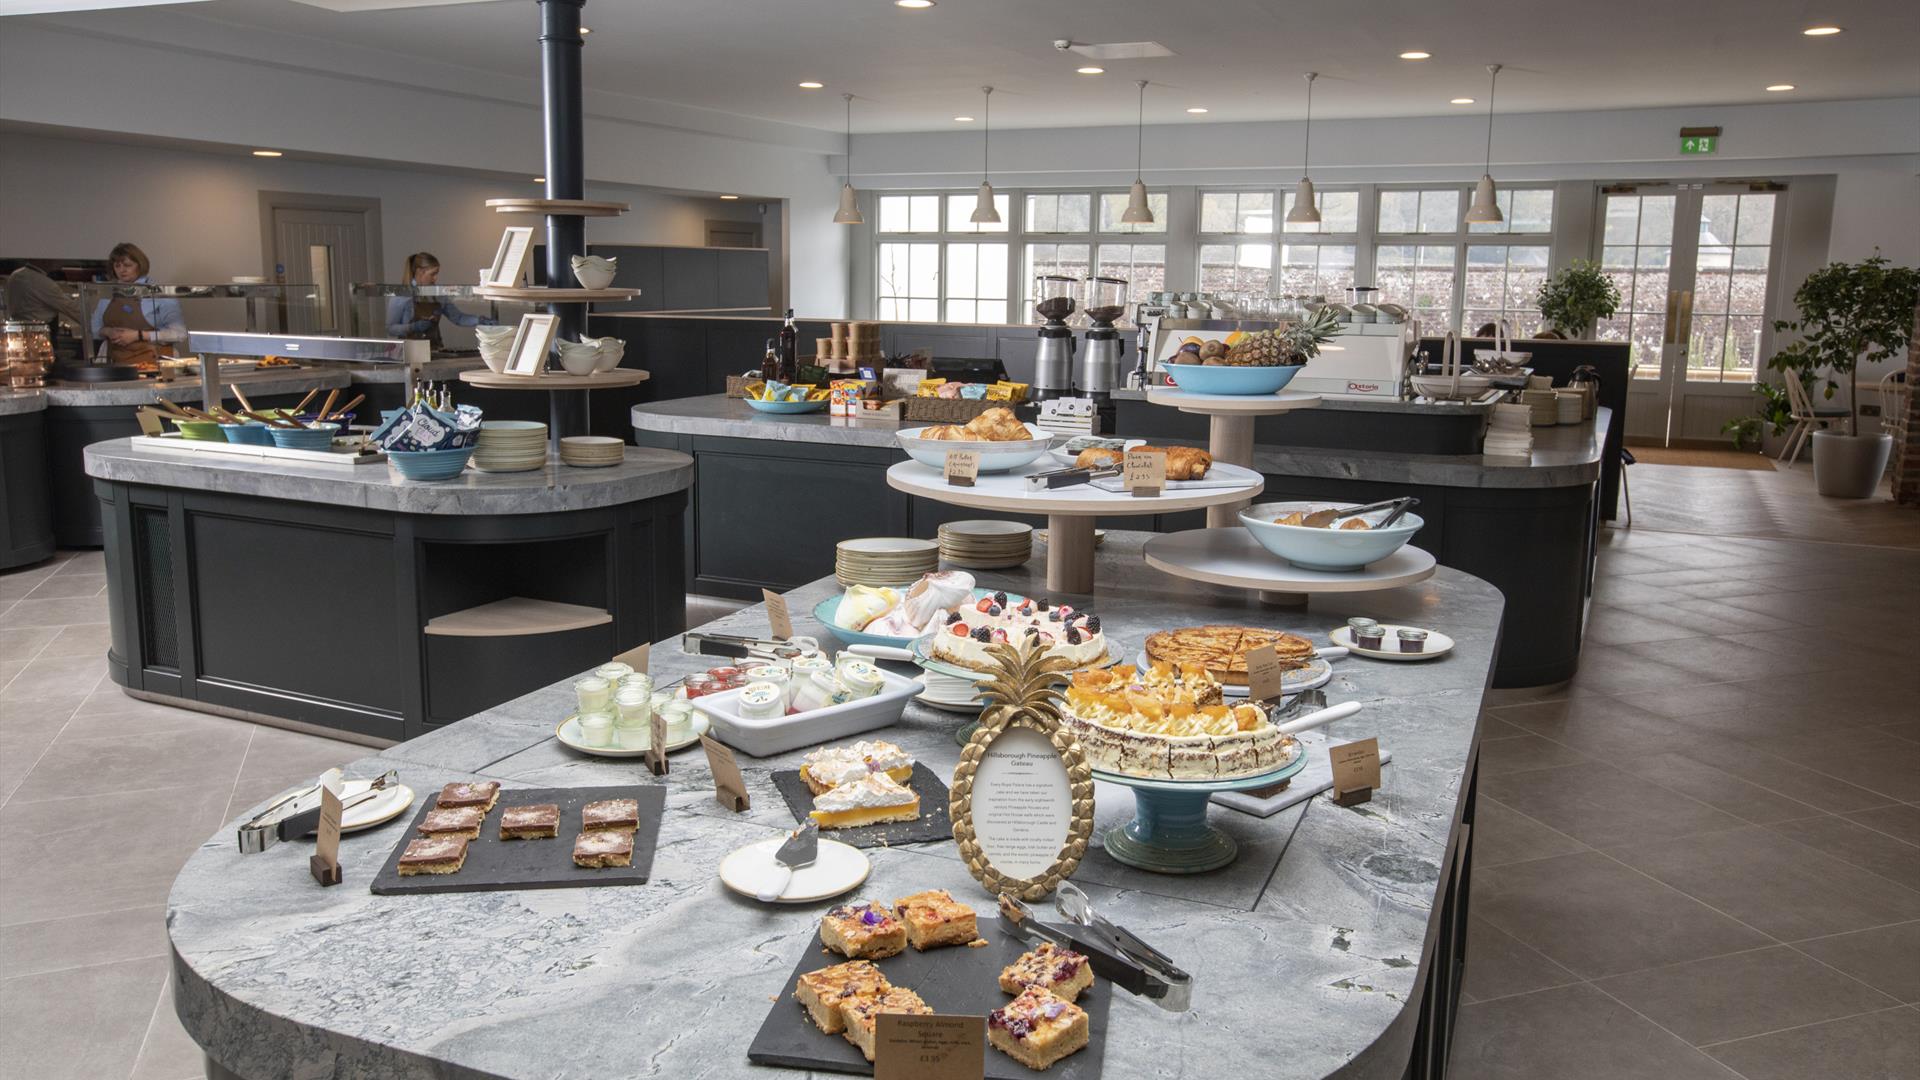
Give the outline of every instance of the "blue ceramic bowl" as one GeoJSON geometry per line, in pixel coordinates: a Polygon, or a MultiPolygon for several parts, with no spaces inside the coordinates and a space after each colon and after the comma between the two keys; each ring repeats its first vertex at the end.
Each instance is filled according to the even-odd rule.
{"type": "Polygon", "coordinates": [[[337,424],[328,423],[316,426],[294,429],[271,427],[267,429],[275,447],[308,450],[327,450],[339,428],[337,424]]]}
{"type": "Polygon", "coordinates": [[[270,426],[257,420],[236,424],[220,424],[221,429],[230,443],[269,446],[274,445],[270,432],[270,426]]]}
{"type": "MultiPolygon", "coordinates": [[[[860,644],[907,648],[915,641],[916,637],[901,637],[868,633],[839,626],[832,621],[844,594],[835,594],[817,604],[813,612],[815,618],[823,624],[832,635],[848,645],[860,644]]],[[[972,592],[972,598],[975,602],[994,591],[976,587],[972,592]]],[[[1017,605],[1027,598],[1019,594],[1008,593],[1009,602],[1017,605]]]]}
{"type": "MultiPolygon", "coordinates": [[[[1425,524],[1416,513],[1406,513],[1390,527],[1349,530],[1275,524],[1275,519],[1297,511],[1310,512],[1323,509],[1342,509],[1360,504],[1322,501],[1268,502],[1250,506],[1239,514],[1240,521],[1263,547],[1302,569],[1337,572],[1355,571],[1395,553],[1425,524]]],[[[1381,521],[1389,511],[1382,510],[1360,515],[1371,523],[1381,521]]]]}
{"type": "Polygon", "coordinates": [[[781,414],[792,414],[813,412],[825,409],[830,402],[822,400],[800,402],[784,401],[766,401],[748,398],[744,399],[751,408],[761,412],[781,414]]]}
{"type": "Polygon", "coordinates": [[[1200,394],[1214,394],[1230,396],[1257,396],[1277,393],[1289,383],[1304,365],[1266,367],[1244,366],[1212,366],[1192,364],[1162,364],[1163,370],[1167,371],[1180,390],[1200,394]]]}
{"type": "Polygon", "coordinates": [[[458,449],[407,451],[388,451],[388,459],[404,478],[422,481],[448,480],[458,475],[466,466],[473,453],[472,446],[458,449]]]}

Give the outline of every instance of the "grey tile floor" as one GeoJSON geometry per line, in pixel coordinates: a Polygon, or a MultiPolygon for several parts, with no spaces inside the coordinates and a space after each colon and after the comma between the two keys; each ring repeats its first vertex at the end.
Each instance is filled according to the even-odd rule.
{"type": "MultiPolygon", "coordinates": [[[[1634,468],[1637,528],[1607,532],[1582,675],[1563,690],[1501,694],[1487,713],[1470,958],[1453,1068],[1464,1080],[1634,1078],[1911,1080],[1920,1074],[1920,729],[1908,618],[1920,605],[1920,549],[1920,516],[1874,504],[1826,504],[1801,476],[1642,465],[1634,468]],[[1741,537],[1716,534],[1710,513],[1741,489],[1771,509],[1740,518],[1741,537]]],[[[0,575],[0,1016],[0,1078],[175,1080],[201,1077],[201,1056],[175,1020],[166,991],[165,896],[174,872],[197,845],[246,806],[365,750],[349,744],[133,701],[105,680],[104,568],[96,551],[0,575]],[[123,860],[111,866],[73,860],[60,849],[105,817],[121,831],[123,860]]],[[[689,597],[689,618],[697,625],[734,605],[689,597]]]]}

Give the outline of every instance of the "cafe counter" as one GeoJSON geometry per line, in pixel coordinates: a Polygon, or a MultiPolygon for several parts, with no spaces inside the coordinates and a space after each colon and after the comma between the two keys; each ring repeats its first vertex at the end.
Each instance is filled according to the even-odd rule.
{"type": "MultiPolygon", "coordinates": [[[[802,750],[762,759],[738,755],[752,807],[738,814],[716,802],[709,765],[697,747],[673,754],[669,775],[656,781],[638,761],[585,757],[556,742],[553,728],[573,707],[568,678],[347,766],[350,776],[371,777],[391,769],[423,799],[451,781],[499,780],[505,804],[519,788],[665,784],[665,812],[645,886],[373,896],[368,887],[413,816],[342,839],[343,885],[322,889],[308,876],[309,845],[290,842],[250,856],[237,852],[231,823],[207,840],[179,873],[167,904],[175,1008],[187,1032],[207,1051],[210,1077],[377,1076],[386,1078],[741,1077],[803,1075],[750,1065],[747,1047],[770,1010],[799,1010],[785,991],[829,902],[768,906],[726,890],[716,875],[723,856],[795,826],[770,775],[799,765],[802,750]]],[[[1352,613],[1436,627],[1459,643],[1448,657],[1418,665],[1339,659],[1328,698],[1362,703],[1361,712],[1326,729],[1335,743],[1374,736],[1392,757],[1370,802],[1344,808],[1320,796],[1263,819],[1213,806],[1208,821],[1238,842],[1237,861],[1194,876],[1151,873],[1113,860],[1099,838],[1134,814],[1132,791],[1096,782],[1094,839],[1073,878],[1103,914],[1157,947],[1193,976],[1191,1009],[1172,1013],[1115,988],[1103,1035],[1105,1080],[1238,1077],[1399,1079],[1443,1074],[1465,953],[1480,707],[1500,641],[1501,594],[1483,581],[1445,568],[1423,584],[1304,611],[1263,611],[1245,593],[1164,578],[1142,566],[1143,534],[1112,532],[1101,549],[1097,590],[1072,602],[1100,615],[1109,638],[1128,656],[1155,630],[1199,623],[1258,622],[1322,639],[1352,613]]],[[[992,897],[969,876],[951,840],[865,848],[872,874],[846,898],[890,898],[938,887],[978,910],[982,935],[999,938],[992,897]]],[[[877,732],[949,779],[960,754],[953,733],[967,718],[910,702],[899,725],[877,732]]],[[[651,670],[660,684],[725,661],[686,655],[665,635],[652,648],[651,670]]],[[[824,578],[788,595],[798,633],[833,639],[805,613],[840,588],[824,578]]],[[[978,575],[982,585],[1035,595],[1043,578],[1027,569],[978,575]]],[[[765,634],[766,611],[755,605],[707,626],[709,631],[765,634]]],[[[610,652],[579,649],[572,669],[588,671],[610,652]]]]}

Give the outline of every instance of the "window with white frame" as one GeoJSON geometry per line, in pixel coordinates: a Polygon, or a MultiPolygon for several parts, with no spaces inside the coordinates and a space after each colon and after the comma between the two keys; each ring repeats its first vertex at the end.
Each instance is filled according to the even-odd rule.
{"type": "Polygon", "coordinates": [[[1131,297],[1166,288],[1167,245],[1163,242],[1135,243],[1132,236],[1166,233],[1169,198],[1167,192],[1148,192],[1148,204],[1155,221],[1135,224],[1120,222],[1129,201],[1127,192],[1028,192],[1023,196],[1024,214],[1021,230],[1026,235],[1019,288],[1023,303],[1016,314],[1025,321],[1039,320],[1032,310],[1034,278],[1042,273],[1080,279],[1096,274],[1126,279],[1131,297]]]}
{"type": "Polygon", "coordinates": [[[1004,240],[985,242],[977,239],[984,234],[1005,234],[1010,230],[1011,197],[997,193],[995,203],[1002,219],[999,223],[975,223],[970,220],[977,205],[975,193],[881,195],[877,198],[875,295],[878,319],[912,321],[1005,322],[1008,299],[1009,244],[1004,240]]]}
{"type": "Polygon", "coordinates": [[[1315,194],[1322,220],[1318,223],[1285,222],[1284,218],[1296,206],[1296,192],[1285,192],[1282,216],[1284,237],[1281,243],[1276,294],[1283,296],[1320,296],[1339,301],[1354,284],[1360,225],[1360,193],[1356,191],[1320,191],[1315,194]]]}
{"type": "Polygon", "coordinates": [[[1535,296],[1548,271],[1554,195],[1550,188],[1502,189],[1495,194],[1502,222],[1467,224],[1463,219],[1468,190],[1463,186],[1378,189],[1373,219],[1375,280],[1381,300],[1406,306],[1430,333],[1456,329],[1471,333],[1488,323],[1505,318],[1518,334],[1533,334],[1541,325],[1535,296]]]}
{"type": "Polygon", "coordinates": [[[1199,200],[1198,290],[1215,294],[1260,297],[1270,295],[1273,284],[1274,258],[1274,191],[1200,191],[1199,200]]]}
{"type": "Polygon", "coordinates": [[[1090,232],[1092,227],[1092,197],[1090,193],[1068,193],[1046,192],[1026,194],[1025,199],[1024,231],[1028,233],[1061,234],[1082,234],[1090,232]]]}
{"type": "Polygon", "coordinates": [[[884,242],[879,245],[876,279],[878,298],[878,319],[889,320],[935,321],[939,318],[941,245],[937,243],[914,243],[884,242]]]}
{"type": "Polygon", "coordinates": [[[1166,192],[1148,192],[1148,207],[1154,220],[1146,223],[1127,223],[1122,220],[1130,201],[1130,192],[1107,192],[1100,195],[1100,212],[1099,231],[1104,234],[1166,233],[1170,200],[1166,192]]]}
{"type": "Polygon", "coordinates": [[[1141,243],[1113,242],[1103,240],[1098,247],[1099,276],[1122,278],[1129,282],[1129,296],[1136,299],[1146,293],[1166,290],[1166,245],[1159,243],[1141,243]]]}
{"type": "Polygon", "coordinates": [[[1002,242],[986,243],[955,243],[946,244],[945,321],[957,323],[1004,323],[1008,321],[1007,277],[1008,245],[1002,242]]]}

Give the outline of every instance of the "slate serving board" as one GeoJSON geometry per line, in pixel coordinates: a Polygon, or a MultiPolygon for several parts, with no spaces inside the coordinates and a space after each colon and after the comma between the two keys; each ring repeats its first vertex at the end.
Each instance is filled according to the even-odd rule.
{"type": "Polygon", "coordinates": [[[408,841],[418,837],[417,827],[434,805],[437,791],[428,794],[371,885],[371,892],[381,895],[567,888],[608,885],[638,885],[647,883],[665,804],[665,786],[649,784],[599,787],[502,789],[494,808],[487,814],[478,839],[469,842],[465,863],[457,874],[400,876],[396,867],[408,841]],[[587,802],[629,797],[638,801],[638,823],[631,866],[590,869],[577,866],[572,860],[573,843],[581,830],[581,809],[587,802]],[[505,807],[556,803],[560,809],[560,828],[556,838],[502,841],[497,830],[505,807]]]}
{"type": "MultiPolygon", "coordinates": [[[[999,972],[1028,949],[1028,945],[983,916],[980,925],[987,947],[942,947],[922,953],[910,947],[901,954],[874,962],[893,984],[915,991],[938,1014],[984,1015],[1013,999],[998,987],[999,972]]],[[[800,975],[847,960],[839,954],[827,950],[815,934],[748,1049],[748,1059],[755,1064],[871,1075],[875,1068],[844,1035],[821,1033],[792,994],[800,975]]],[[[1032,1080],[1042,1074],[1050,1080],[1094,1080],[1101,1075],[1104,1052],[1104,1036],[1112,993],[1111,983],[1099,978],[1074,1002],[1089,1014],[1089,1045],[1038,1074],[989,1045],[986,1050],[985,1076],[994,1080],[1032,1080]]]]}
{"type": "MultiPolygon", "coordinates": [[[[819,835],[859,848],[865,848],[951,839],[953,834],[949,811],[950,793],[947,785],[923,763],[916,761],[906,786],[919,795],[921,816],[913,822],[890,822],[851,828],[823,829],[819,835]]],[[[773,772],[772,779],[798,823],[804,824],[814,806],[814,796],[797,770],[773,772]]]]}

